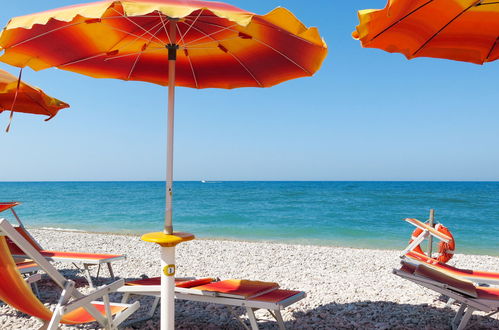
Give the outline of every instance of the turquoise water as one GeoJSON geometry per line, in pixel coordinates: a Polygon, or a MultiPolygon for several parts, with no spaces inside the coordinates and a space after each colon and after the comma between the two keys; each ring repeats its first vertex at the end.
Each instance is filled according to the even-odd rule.
{"type": "MultiPolygon", "coordinates": [[[[414,227],[402,220],[407,217],[413,217],[423,220],[427,220],[430,207],[436,209],[436,219],[451,229],[457,241],[457,252],[499,255],[499,182],[206,182],[174,182],[174,226],[176,230],[191,232],[202,238],[218,238],[291,242],[303,244],[332,245],[368,248],[403,249],[414,227]]],[[[162,230],[164,202],[164,182],[34,182],[18,183],[2,182],[0,186],[0,201],[20,201],[24,203],[16,208],[21,218],[30,227],[51,227],[82,230],[138,234],[162,230]]],[[[0,215],[12,219],[9,211],[0,215]]]]}

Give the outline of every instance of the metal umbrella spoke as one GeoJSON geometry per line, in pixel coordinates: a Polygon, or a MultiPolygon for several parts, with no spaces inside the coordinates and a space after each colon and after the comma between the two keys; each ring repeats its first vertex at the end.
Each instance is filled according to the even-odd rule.
{"type": "MultiPolygon", "coordinates": [[[[131,79],[130,78],[141,56],[152,42],[152,37],[151,37],[148,43],[143,45],[142,51],[138,53],[136,58],[131,68],[130,69],[127,79],[131,79]]],[[[160,32],[162,27],[160,26],[154,34],[155,35],[160,32]]]]}
{"type": "Polygon", "coordinates": [[[425,47],[430,42],[446,28],[452,23],[454,22],[471,8],[475,7],[481,0],[479,0],[474,3],[462,11],[447,23],[435,33],[418,48],[413,54],[413,56],[415,55],[425,47]]]}
{"type": "MultiPolygon", "coordinates": [[[[122,14],[114,8],[110,8],[113,10],[119,15],[120,15],[128,21],[134,25],[138,28],[150,34],[150,32],[142,27],[142,26],[133,21],[129,16],[122,14]]],[[[157,37],[151,34],[154,38],[158,40],[158,44],[159,43],[164,45],[165,43],[164,41],[157,37]]],[[[152,16],[146,15],[142,17],[152,18],[150,17],[152,16]]],[[[124,33],[127,33],[127,31],[124,31],[124,33]]]]}
{"type": "Polygon", "coordinates": [[[486,60],[488,60],[494,49],[498,44],[499,42],[499,35],[494,42],[488,53],[487,52],[486,60]]]}
{"type": "MultiPolygon", "coordinates": [[[[86,61],[103,56],[107,56],[110,52],[118,52],[122,49],[126,48],[126,47],[140,39],[144,39],[144,40],[149,42],[153,39],[145,39],[144,35],[148,33],[147,31],[141,35],[137,35],[134,33],[124,34],[124,36],[111,47],[110,46],[110,50],[89,56],[84,57],[76,60],[73,60],[56,66],[60,68],[71,65],[86,61]],[[134,39],[119,47],[115,49],[112,49],[121,42],[129,36],[134,36],[134,39]]],[[[159,25],[157,24],[151,28],[151,30],[157,27],[159,25]]],[[[111,28],[115,28],[111,25],[105,25],[111,28]]]]}

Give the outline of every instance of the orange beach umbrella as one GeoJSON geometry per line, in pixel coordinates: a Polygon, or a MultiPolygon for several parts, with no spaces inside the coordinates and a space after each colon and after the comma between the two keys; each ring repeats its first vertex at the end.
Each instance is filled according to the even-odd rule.
{"type": "Polygon", "coordinates": [[[448,59],[479,64],[496,60],[499,56],[499,1],[493,0],[389,0],[385,8],[378,10],[371,9],[358,11],[360,23],[352,34],[354,38],[360,40],[363,47],[382,49],[393,53],[397,52],[403,54],[409,59],[417,57],[427,57],[448,59]]]}
{"type": "Polygon", "coordinates": [[[0,46],[5,50],[0,60],[18,67],[28,66],[35,70],[55,67],[99,78],[112,78],[150,82],[168,86],[168,121],[165,222],[164,232],[145,234],[142,239],[160,244],[162,265],[161,280],[161,329],[174,329],[174,302],[175,244],[194,238],[192,234],[173,232],[172,219],[174,86],[205,88],[268,87],[291,79],[313,75],[320,67],[327,53],[327,47],[316,28],[307,28],[290,12],[283,8],[278,8],[265,15],[258,15],[224,3],[192,0],[108,0],[88,4],[71,6],[11,19],[0,37],[0,46]]]}
{"type": "Polygon", "coordinates": [[[13,112],[17,112],[44,115],[49,116],[45,120],[49,120],[55,116],[59,110],[70,106],[66,103],[61,101],[46,94],[39,88],[30,85],[22,81],[17,77],[5,71],[0,69],[0,113],[7,110],[11,112],[11,117],[13,112]]]}

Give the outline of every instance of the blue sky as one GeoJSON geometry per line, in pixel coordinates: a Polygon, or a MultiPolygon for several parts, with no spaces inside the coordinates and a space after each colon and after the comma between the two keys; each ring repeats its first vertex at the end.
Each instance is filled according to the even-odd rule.
{"type": "MultiPolygon", "coordinates": [[[[241,1],[231,0],[231,4],[263,15],[280,4],[289,9],[308,26],[317,26],[328,44],[329,52],[321,70],[313,77],[293,80],[268,89],[252,88],[230,90],[177,88],[176,102],[175,145],[175,180],[499,180],[499,125],[498,92],[499,62],[481,65],[434,59],[418,59],[407,61],[403,55],[362,48],[350,35],[358,21],[356,11],[360,9],[385,7],[385,0],[359,1],[241,1]]],[[[50,69],[38,72],[28,69],[23,72],[23,79],[42,88],[48,93],[71,104],[72,108],[61,111],[53,120],[46,122],[39,116],[15,114],[10,134],[0,133],[1,159],[0,181],[93,180],[164,180],[167,89],[153,84],[92,78],[60,70],[50,69]]],[[[36,12],[79,2],[62,0],[21,0],[2,4],[0,24],[5,25],[10,17],[36,12]]],[[[1,113],[0,128],[4,129],[8,122],[8,113],[1,113]]],[[[19,70],[0,63],[1,68],[16,74],[19,70]]]]}

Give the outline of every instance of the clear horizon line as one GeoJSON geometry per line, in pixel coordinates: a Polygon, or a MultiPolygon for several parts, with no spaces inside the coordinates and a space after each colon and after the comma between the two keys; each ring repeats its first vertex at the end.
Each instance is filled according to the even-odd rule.
{"type": "MultiPolygon", "coordinates": [[[[444,180],[437,179],[397,180],[357,180],[353,179],[337,180],[301,180],[293,179],[295,180],[285,179],[268,180],[254,179],[249,180],[241,179],[229,179],[231,180],[224,179],[196,180],[193,179],[189,180],[175,180],[172,182],[492,182],[499,182],[499,180],[486,180],[466,179],[444,180]]],[[[0,183],[52,183],[88,182],[167,182],[164,180],[12,180],[4,181],[0,180],[0,183]]]]}

